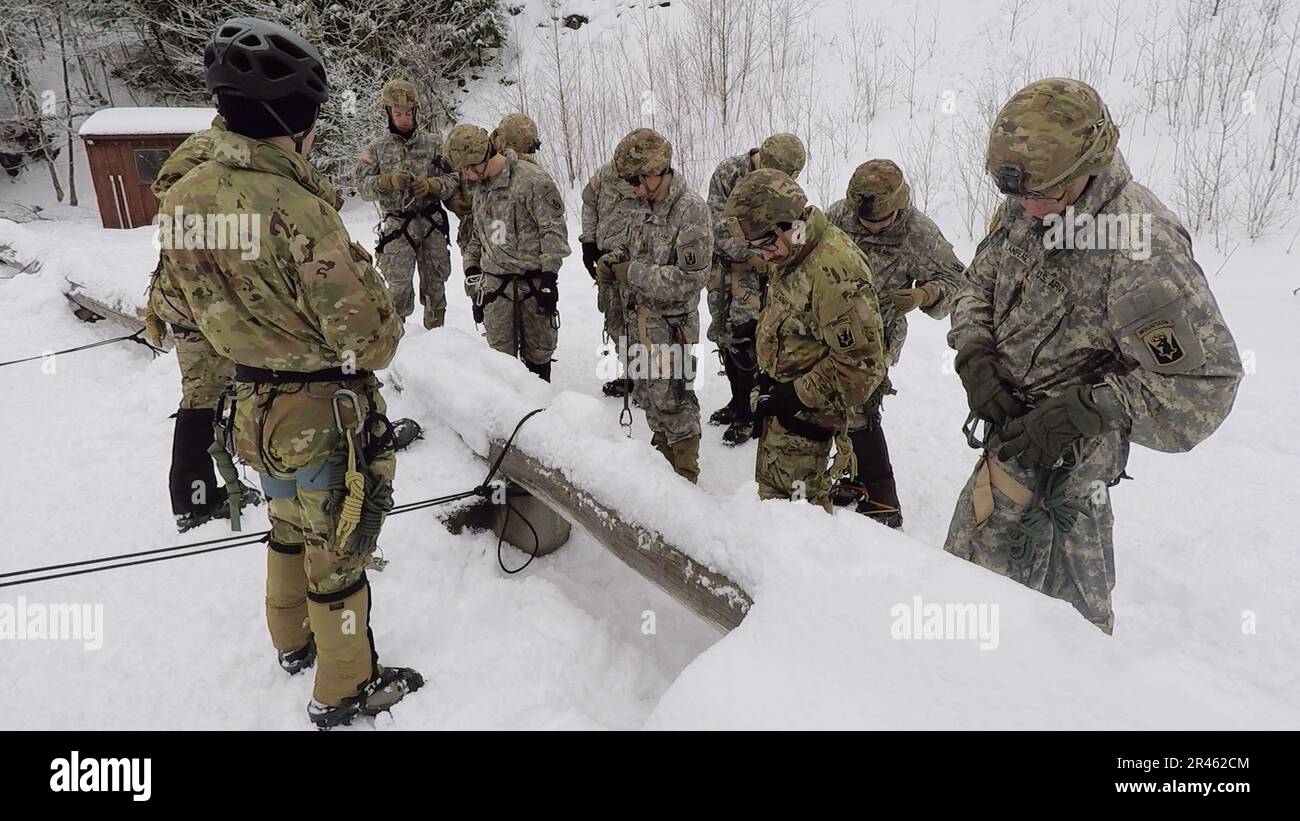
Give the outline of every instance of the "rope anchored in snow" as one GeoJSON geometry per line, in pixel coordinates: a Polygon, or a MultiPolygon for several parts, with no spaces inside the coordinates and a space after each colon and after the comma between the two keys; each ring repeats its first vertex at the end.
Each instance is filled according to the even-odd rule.
{"type": "MultiPolygon", "coordinates": [[[[209,553],[268,541],[270,529],[250,534],[239,533],[225,537],[173,546],[20,570],[0,573],[0,588],[51,580],[209,553]]],[[[395,515],[410,512],[475,496],[491,499],[495,491],[493,481],[518,432],[526,421],[545,408],[537,408],[520,419],[481,483],[470,490],[396,506],[388,515],[395,515]]],[[[498,564],[507,575],[517,573],[529,566],[537,554],[541,541],[531,522],[510,503],[507,496],[506,525],[512,512],[524,520],[534,539],[534,547],[527,561],[518,568],[510,569],[505,566],[502,557],[503,536],[498,538],[497,549],[498,564]]]]}
{"type": "Polygon", "coordinates": [[[156,356],[164,351],[153,346],[141,336],[144,332],[144,328],[135,333],[59,351],[48,352],[43,354],[4,362],[0,362],[0,367],[44,359],[50,357],[89,349],[125,341],[131,341],[146,347],[156,356]]]}

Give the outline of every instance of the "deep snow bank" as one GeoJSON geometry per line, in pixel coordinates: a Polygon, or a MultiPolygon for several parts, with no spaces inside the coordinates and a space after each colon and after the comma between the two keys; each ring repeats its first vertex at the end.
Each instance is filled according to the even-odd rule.
{"type": "Polygon", "coordinates": [[[1156,653],[1099,632],[1063,604],[855,515],[828,516],[810,505],[757,501],[749,484],[727,497],[710,494],[677,477],[647,442],[627,439],[600,400],[542,384],[513,359],[488,349],[481,340],[450,328],[406,340],[390,373],[402,386],[408,410],[424,410],[454,429],[476,452],[485,453],[490,439],[507,437],[518,419],[537,406],[549,409],[526,423],[515,440],[520,447],[556,468],[597,497],[744,586],[756,602],[743,625],[692,663],[659,703],[650,727],[856,726],[873,727],[1297,727],[1297,710],[1245,682],[1232,680],[1175,647],[1156,653]],[[932,609],[973,604],[972,639],[904,638],[915,624],[926,625],[932,609]]]}

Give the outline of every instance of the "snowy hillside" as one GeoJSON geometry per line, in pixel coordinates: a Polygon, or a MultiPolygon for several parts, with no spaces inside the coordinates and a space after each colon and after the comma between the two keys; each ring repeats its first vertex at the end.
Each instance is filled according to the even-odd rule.
{"type": "MultiPolygon", "coordinates": [[[[1295,244],[1294,145],[1279,137],[1278,189],[1266,216],[1256,212],[1275,119],[1284,138],[1300,108],[1283,76],[1297,10],[1276,24],[1270,59],[1246,79],[1210,75],[1204,85],[1255,108],[1173,110],[1149,90],[1180,42],[1214,42],[1215,29],[1179,29],[1179,14],[1196,3],[834,2],[752,2],[763,37],[748,84],[722,115],[715,98],[691,91],[692,6],[575,0],[528,4],[512,21],[515,51],[469,95],[461,118],[490,126],[501,113],[523,107],[541,124],[544,163],[568,190],[572,255],[560,273],[562,326],[551,387],[485,346],[470,318],[454,245],[448,328],[426,333],[415,318],[388,373],[390,415],[418,417],[427,436],[399,458],[398,504],[471,488],[483,478],[482,436],[507,432],[525,410],[549,406],[520,432],[520,442],[746,586],[756,602],[742,626],[723,638],[576,529],[568,545],[514,577],[499,571],[490,534],[448,534],[433,509],[391,518],[380,541],[390,567],[372,578],[377,600],[372,622],[382,661],[418,667],[430,684],[376,724],[396,728],[643,728],[782,727],[947,728],[1300,728],[1300,572],[1294,560],[1300,523],[1300,447],[1292,433],[1300,413],[1295,244]],[[618,428],[619,402],[599,395],[609,373],[592,286],[577,252],[577,191],[620,134],[651,119],[676,143],[681,166],[701,190],[717,159],[748,149],[771,130],[795,130],[810,144],[804,185],[820,205],[840,198],[852,167],[873,156],[896,158],[963,260],[969,260],[994,200],[980,163],[990,110],[1026,81],[1057,73],[1096,84],[1122,125],[1121,146],[1136,174],[1195,228],[1196,251],[1248,367],[1233,413],[1211,439],[1185,455],[1133,449],[1128,481],[1115,489],[1116,635],[1106,638],[1069,608],[942,552],[953,504],[976,459],[959,430],[967,408],[940,322],[914,319],[884,420],[907,521],[900,534],[851,514],[755,500],[754,443],[729,450],[705,427],[699,489],[679,480],[654,452],[640,411],[629,441],[618,428]],[[996,642],[898,640],[894,612],[923,602],[998,604],[996,642]],[[587,18],[575,29],[545,24],[577,13],[587,18]]],[[[9,677],[0,698],[2,728],[308,728],[302,713],[312,682],[279,671],[263,623],[264,548],[252,547],[0,590],[0,603],[102,603],[102,647],[87,650],[80,641],[2,640],[9,677]]],[[[178,388],[176,358],[124,343],[1,369],[0,573],[225,536],[224,522],[177,537],[168,506],[166,478],[178,388]]],[[[33,274],[0,269],[0,362],[111,338],[119,329],[76,321],[62,294],[73,280],[127,306],[138,305],[156,256],[148,230],[101,230],[83,165],[81,208],[54,207],[40,174],[0,181],[0,202],[47,205],[47,219],[0,223],[0,257],[40,264],[33,274]]],[[[705,414],[725,403],[728,389],[705,345],[696,387],[705,414]]],[[[343,216],[355,240],[373,246],[375,217],[368,203],[349,202],[343,216]]],[[[1230,40],[1242,54],[1263,3],[1237,4],[1248,13],[1230,40]]],[[[507,548],[505,563],[519,565],[527,556],[507,548]]],[[[262,508],[244,526],[267,527],[262,508]]]]}

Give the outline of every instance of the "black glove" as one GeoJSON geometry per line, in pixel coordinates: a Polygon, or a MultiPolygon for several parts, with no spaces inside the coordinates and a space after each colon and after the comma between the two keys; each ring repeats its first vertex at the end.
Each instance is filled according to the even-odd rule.
{"type": "MultiPolygon", "coordinates": [[[[483,306],[479,304],[476,297],[471,294],[473,318],[476,324],[482,324],[484,320],[484,310],[483,306]]],[[[470,266],[465,269],[464,274],[467,283],[482,277],[482,272],[480,266],[470,266]]]]}
{"type": "Polygon", "coordinates": [[[538,309],[539,313],[549,316],[554,316],[558,309],[558,273],[535,271],[530,271],[526,274],[534,284],[538,309]]]}
{"type": "Polygon", "coordinates": [[[964,345],[955,358],[954,365],[967,393],[969,407],[976,416],[1000,428],[1010,419],[1024,415],[1027,408],[1013,393],[1014,380],[998,359],[996,350],[989,340],[971,340],[964,345]]]}
{"type": "Polygon", "coordinates": [[[1000,446],[998,452],[999,458],[1005,462],[1014,459],[1024,467],[1053,466],[1076,441],[1082,438],[1100,435],[1104,429],[1103,418],[1091,395],[1091,389],[1085,386],[1074,386],[1057,395],[1046,399],[1021,417],[1009,420],[997,436],[1000,446]]]}
{"type": "Polygon", "coordinates": [[[602,254],[595,242],[581,242],[583,263],[594,281],[596,278],[596,271],[595,264],[602,254]]]}
{"type": "Polygon", "coordinates": [[[760,417],[774,415],[780,418],[791,418],[799,411],[811,409],[798,397],[793,382],[778,382],[766,374],[761,374],[759,380],[759,393],[756,404],[755,413],[760,417]]]}

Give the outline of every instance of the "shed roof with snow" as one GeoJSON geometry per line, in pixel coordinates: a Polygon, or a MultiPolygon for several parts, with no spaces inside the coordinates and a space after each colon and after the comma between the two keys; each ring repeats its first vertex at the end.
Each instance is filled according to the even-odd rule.
{"type": "Polygon", "coordinates": [[[216,114],[215,109],[199,107],[147,108],[141,106],[102,109],[86,119],[78,131],[86,149],[102,222],[105,228],[132,228],[149,224],[156,212],[157,203],[150,187],[158,170],[175,148],[190,135],[209,128],[216,114]]]}
{"type": "Polygon", "coordinates": [[[82,138],[97,137],[191,134],[208,128],[217,112],[213,108],[201,107],[115,107],[103,109],[93,114],[82,123],[78,133],[82,138]]]}

